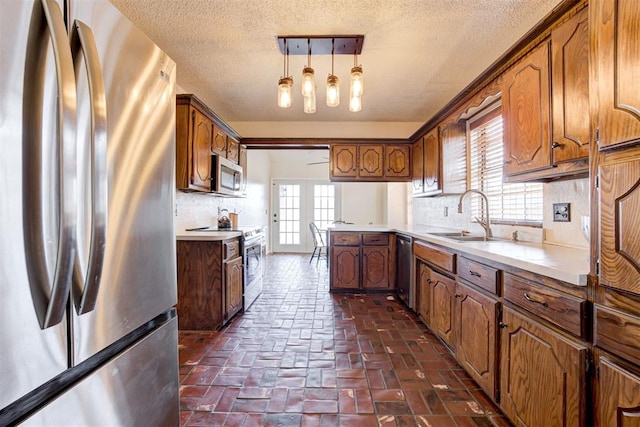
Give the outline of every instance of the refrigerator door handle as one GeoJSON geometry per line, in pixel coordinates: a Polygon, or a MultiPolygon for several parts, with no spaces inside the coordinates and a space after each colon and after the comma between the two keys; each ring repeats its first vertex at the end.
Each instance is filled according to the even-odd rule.
{"type": "Polygon", "coordinates": [[[84,59],[89,91],[91,114],[91,137],[89,141],[91,157],[91,231],[88,264],[84,274],[79,257],[79,249],[76,250],[73,284],[74,303],[78,314],[82,314],[92,311],[95,307],[100,285],[105,253],[108,209],[107,142],[107,114],[106,97],[99,56],[94,36],[90,27],[80,21],[74,20],[71,32],[71,47],[77,81],[82,68],[82,59],[84,59]]]}
{"type": "Polygon", "coordinates": [[[75,245],[76,211],[76,90],[72,58],[62,13],[55,0],[42,0],[34,3],[29,30],[25,66],[24,81],[22,162],[23,178],[23,230],[25,253],[30,289],[37,318],[42,329],[57,325],[64,318],[72,276],[75,245]],[[45,64],[50,39],[52,46],[56,72],[57,96],[57,122],[54,151],[59,157],[55,180],[46,189],[43,173],[43,145],[52,141],[43,139],[43,109],[46,72],[45,64]],[[53,206],[57,206],[58,214],[56,259],[52,278],[49,274],[46,258],[46,246],[43,220],[48,217],[42,200],[45,193],[52,196],[53,206]]]}

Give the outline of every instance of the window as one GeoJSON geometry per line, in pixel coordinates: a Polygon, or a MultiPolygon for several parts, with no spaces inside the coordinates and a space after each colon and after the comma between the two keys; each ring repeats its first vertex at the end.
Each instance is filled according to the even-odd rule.
{"type": "Polygon", "coordinates": [[[335,184],[315,184],[313,192],[314,202],[314,209],[313,220],[320,229],[326,229],[331,224],[332,224],[335,218],[335,184]]]}
{"type": "MultiPolygon", "coordinates": [[[[541,183],[503,183],[503,123],[500,105],[491,109],[485,110],[468,122],[470,167],[470,188],[477,189],[485,193],[488,197],[491,221],[495,223],[541,225],[543,217],[543,188],[541,183]]],[[[482,201],[480,197],[472,197],[471,208],[473,216],[481,218],[484,214],[482,201]]]]}

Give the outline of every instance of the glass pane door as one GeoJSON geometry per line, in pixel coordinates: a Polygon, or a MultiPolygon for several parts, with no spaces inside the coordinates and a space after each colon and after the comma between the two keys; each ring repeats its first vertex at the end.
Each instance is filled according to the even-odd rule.
{"type": "Polygon", "coordinates": [[[272,202],[272,232],[273,240],[272,244],[274,252],[285,252],[310,253],[313,249],[313,242],[308,222],[314,221],[320,230],[325,230],[335,219],[340,217],[339,184],[334,184],[327,181],[307,180],[281,180],[275,179],[273,183],[272,202]]]}

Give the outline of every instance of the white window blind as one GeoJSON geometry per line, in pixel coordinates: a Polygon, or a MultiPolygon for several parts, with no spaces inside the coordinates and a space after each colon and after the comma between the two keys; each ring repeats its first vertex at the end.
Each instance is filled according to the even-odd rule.
{"type": "MultiPolygon", "coordinates": [[[[470,188],[480,190],[488,196],[491,222],[499,223],[541,225],[543,218],[543,198],[542,183],[503,183],[503,124],[501,108],[498,107],[489,112],[469,121],[470,153],[470,188]]],[[[480,197],[472,197],[471,207],[473,215],[479,218],[484,216],[482,201],[480,197]]]]}

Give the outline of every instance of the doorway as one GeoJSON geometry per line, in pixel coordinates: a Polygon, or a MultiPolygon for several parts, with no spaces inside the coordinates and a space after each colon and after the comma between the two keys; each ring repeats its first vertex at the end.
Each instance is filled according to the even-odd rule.
{"type": "Polygon", "coordinates": [[[272,184],[271,202],[272,208],[272,234],[272,247],[274,252],[305,253],[312,252],[313,244],[308,224],[312,221],[321,229],[325,229],[337,218],[341,218],[340,193],[340,185],[326,180],[282,179],[273,179],[272,184]]]}

